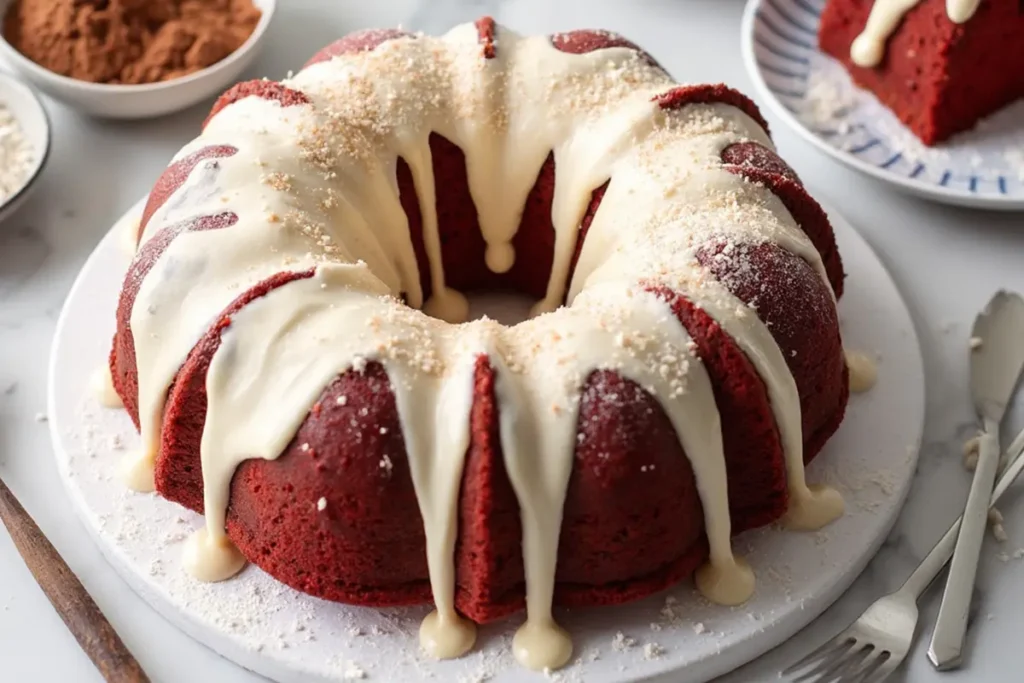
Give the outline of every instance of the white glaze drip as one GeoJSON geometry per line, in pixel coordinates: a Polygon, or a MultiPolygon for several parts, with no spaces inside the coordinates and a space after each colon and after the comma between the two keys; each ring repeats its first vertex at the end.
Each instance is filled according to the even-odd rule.
{"type": "Polygon", "coordinates": [[[91,384],[93,392],[100,404],[106,408],[118,408],[123,407],[123,403],[114,386],[110,368],[108,364],[104,364],[95,371],[91,379],[91,384]]]}
{"type": "Polygon", "coordinates": [[[427,654],[437,659],[449,659],[458,657],[469,651],[474,646],[476,635],[476,628],[475,624],[452,610],[444,616],[436,609],[426,616],[421,624],[419,635],[421,646],[427,654]]]}
{"type": "Polygon", "coordinates": [[[166,392],[188,352],[234,298],[268,276],[284,271],[314,273],[277,288],[233,314],[207,374],[208,409],[201,450],[207,519],[202,542],[194,541],[196,574],[223,578],[224,570],[204,570],[203,552],[223,568],[224,528],[232,474],[243,459],[279,457],[323,389],[340,373],[380,361],[392,384],[426,537],[428,566],[436,610],[420,629],[424,649],[436,656],[456,656],[472,645],[471,627],[454,610],[454,550],[459,484],[468,441],[474,363],[483,354],[495,369],[505,467],[521,507],[528,615],[513,644],[518,660],[533,668],[562,666],[571,654],[571,643],[551,617],[562,504],[572,468],[580,390],[592,371],[609,368],[639,383],[659,399],[691,462],[704,512],[711,561],[697,575],[698,586],[713,600],[736,605],[753,591],[753,573],[733,554],[721,429],[709,378],[668,304],[641,284],[681,292],[723,324],[763,377],[782,437],[791,499],[800,517],[820,521],[836,514],[828,495],[816,493],[804,483],[799,396],[780,350],[757,315],[708,275],[695,256],[705,244],[774,242],[804,258],[825,278],[816,250],[773,194],[723,170],[717,160],[722,147],[748,139],[772,146],[762,129],[744,113],[723,104],[691,105],[684,114],[665,114],[651,99],[673,86],[666,76],[623,47],[579,55],[558,52],[545,37],[523,39],[502,29],[497,59],[482,61],[475,28],[465,24],[441,38],[397,39],[366,52],[313,65],[286,84],[308,95],[313,105],[289,106],[247,97],[220,112],[178,158],[213,144],[231,144],[236,155],[201,163],[149,223],[143,239],[189,218],[233,211],[239,222],[230,228],[182,234],[161,255],[140,287],[130,319],[136,342],[143,451],[135,472],[152,476],[166,392]],[[447,321],[464,319],[464,297],[444,284],[428,139],[435,131],[462,148],[492,271],[504,272],[519,258],[511,246],[527,196],[548,153],[554,153],[557,176],[552,212],[556,248],[547,293],[534,312],[554,311],[507,329],[487,319],[454,326],[414,311],[396,300],[403,293],[415,309],[424,304],[406,218],[399,201],[395,172],[398,157],[408,162],[417,188],[433,293],[426,310],[447,321]],[[614,177],[591,225],[572,283],[567,281],[579,225],[593,190],[614,177]],[[555,310],[567,294],[570,307],[555,310]]]}
{"type": "Polygon", "coordinates": [[[126,487],[140,493],[148,493],[155,490],[155,458],[142,451],[128,453],[123,459],[120,468],[120,476],[126,487]]]}
{"type": "Polygon", "coordinates": [[[844,355],[849,373],[849,381],[850,391],[856,393],[862,393],[870,390],[876,384],[878,376],[877,363],[869,356],[861,352],[847,350],[844,355]]]}
{"type": "MultiPolygon", "coordinates": [[[[880,65],[885,56],[886,44],[909,11],[919,4],[921,0],[875,0],[864,30],[856,37],[851,46],[851,59],[856,65],[866,68],[872,68],[880,65]]],[[[953,23],[964,24],[972,18],[980,5],[980,0],[946,0],[947,15],[953,23]]]]}
{"type": "Polygon", "coordinates": [[[243,569],[246,563],[246,559],[230,540],[222,533],[210,534],[208,527],[204,526],[193,533],[185,542],[182,562],[186,571],[199,581],[214,582],[225,580],[233,576],[243,569]]]}

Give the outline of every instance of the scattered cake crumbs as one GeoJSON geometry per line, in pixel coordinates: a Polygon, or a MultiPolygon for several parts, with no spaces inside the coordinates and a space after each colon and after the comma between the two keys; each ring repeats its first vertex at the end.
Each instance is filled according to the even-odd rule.
{"type": "Polygon", "coordinates": [[[631,649],[636,643],[635,639],[626,635],[621,631],[616,633],[612,641],[612,647],[615,651],[622,652],[631,649]]]}
{"type": "Polygon", "coordinates": [[[979,433],[966,441],[963,447],[963,459],[964,467],[969,471],[974,471],[977,466],[980,449],[981,434],[979,433]]]}
{"type": "Polygon", "coordinates": [[[993,537],[997,542],[1002,543],[1008,541],[1008,536],[1003,525],[1004,520],[1000,511],[994,507],[989,510],[988,517],[989,524],[991,528],[993,537]]]}
{"type": "Polygon", "coordinates": [[[359,680],[367,678],[367,673],[358,665],[352,662],[349,662],[346,667],[343,676],[345,680],[359,680]]]}
{"type": "Polygon", "coordinates": [[[658,643],[648,643],[644,645],[643,652],[645,659],[650,660],[659,658],[665,651],[658,643]]]}
{"type": "Polygon", "coordinates": [[[975,350],[979,349],[983,346],[983,342],[982,338],[978,337],[971,337],[969,341],[969,346],[971,350],[975,350]]]}

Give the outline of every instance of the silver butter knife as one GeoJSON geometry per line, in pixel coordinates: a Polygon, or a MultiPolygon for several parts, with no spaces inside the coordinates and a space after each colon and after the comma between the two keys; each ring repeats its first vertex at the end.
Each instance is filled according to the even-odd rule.
{"type": "Polygon", "coordinates": [[[976,410],[982,421],[983,431],[979,446],[979,455],[939,612],[928,650],[928,658],[938,670],[956,669],[961,663],[969,609],[974,587],[976,572],[988,516],[988,509],[999,464],[999,427],[1024,365],[1024,300],[1018,295],[1000,290],[976,319],[972,332],[970,368],[972,394],[976,410]]]}

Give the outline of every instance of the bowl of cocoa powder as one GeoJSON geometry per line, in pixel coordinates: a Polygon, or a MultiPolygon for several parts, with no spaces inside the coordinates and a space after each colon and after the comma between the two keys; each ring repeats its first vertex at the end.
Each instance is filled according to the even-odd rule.
{"type": "Polygon", "coordinates": [[[0,38],[0,55],[12,69],[43,92],[90,116],[120,119],[141,119],[169,114],[214,97],[236,82],[258,53],[275,10],[276,0],[0,0],[0,12],[3,22],[0,38]]]}

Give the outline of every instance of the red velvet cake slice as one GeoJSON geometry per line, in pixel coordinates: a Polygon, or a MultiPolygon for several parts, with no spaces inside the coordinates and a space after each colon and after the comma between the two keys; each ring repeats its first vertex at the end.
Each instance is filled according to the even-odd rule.
{"type": "Polygon", "coordinates": [[[932,146],[974,126],[980,119],[1024,96],[1024,5],[1018,0],[983,0],[972,15],[973,1],[952,0],[953,18],[945,0],[923,0],[904,13],[890,0],[829,0],[820,21],[819,42],[822,50],[842,62],[858,85],[871,91],[925,143],[932,146]]]}

